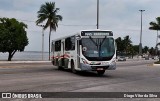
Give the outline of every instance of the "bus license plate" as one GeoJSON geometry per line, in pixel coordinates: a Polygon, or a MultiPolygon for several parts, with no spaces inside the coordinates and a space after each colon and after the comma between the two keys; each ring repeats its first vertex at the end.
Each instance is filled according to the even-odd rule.
{"type": "Polygon", "coordinates": [[[103,68],[97,68],[97,70],[103,70],[103,68]]]}

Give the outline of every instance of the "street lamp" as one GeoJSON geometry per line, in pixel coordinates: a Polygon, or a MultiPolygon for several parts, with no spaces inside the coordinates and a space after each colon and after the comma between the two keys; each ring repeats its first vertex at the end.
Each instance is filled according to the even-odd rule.
{"type": "Polygon", "coordinates": [[[99,0],[97,0],[97,29],[99,29],[99,0]]]}
{"type": "Polygon", "coordinates": [[[36,25],[42,27],[42,60],[44,60],[44,25],[36,25]]]}
{"type": "Polygon", "coordinates": [[[144,10],[139,10],[141,13],[141,26],[140,37],[139,50],[139,55],[142,55],[142,12],[146,11],[144,10]]]}

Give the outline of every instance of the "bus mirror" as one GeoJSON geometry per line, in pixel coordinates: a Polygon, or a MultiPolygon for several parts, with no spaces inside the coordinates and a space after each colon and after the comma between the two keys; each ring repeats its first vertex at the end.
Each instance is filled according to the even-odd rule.
{"type": "Polygon", "coordinates": [[[78,34],[76,37],[76,40],[81,40],[81,38],[78,34]]]}
{"type": "Polygon", "coordinates": [[[117,43],[115,41],[115,47],[117,51],[117,43]]]}
{"type": "Polygon", "coordinates": [[[81,40],[77,40],[79,41],[79,45],[82,45],[82,41],[81,40]]]}

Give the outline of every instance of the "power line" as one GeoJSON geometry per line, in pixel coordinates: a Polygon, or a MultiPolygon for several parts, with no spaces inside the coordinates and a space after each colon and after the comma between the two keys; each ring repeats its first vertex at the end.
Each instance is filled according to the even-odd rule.
{"type": "Polygon", "coordinates": [[[64,24],[60,24],[58,25],[65,26],[97,26],[95,25],[88,25],[76,24],[70,25],[64,24]]]}
{"type": "MultiPolygon", "coordinates": [[[[95,25],[88,25],[76,24],[58,24],[61,26],[97,26],[95,25]]],[[[37,21],[23,19],[16,19],[21,21],[34,23],[37,21]]],[[[0,17],[3,18],[1,15],[0,17]]]]}
{"type": "Polygon", "coordinates": [[[34,22],[35,24],[35,21],[26,20],[16,19],[19,20],[27,22],[34,22]]]}
{"type": "MultiPolygon", "coordinates": [[[[88,25],[76,24],[68,25],[70,24],[58,24],[61,26],[71,26],[71,27],[75,26],[73,27],[78,26],[97,26],[95,25],[88,25]]],[[[16,19],[19,20],[27,22],[34,22],[35,24],[35,21],[26,20],[16,19]]]]}
{"type": "MultiPolygon", "coordinates": [[[[62,23],[57,25],[61,26],[74,27],[88,27],[86,26],[91,27],[96,27],[96,23],[95,25],[93,24],[94,25],[90,24],[85,24],[87,25],[81,24],[64,24],[62,23]]],[[[18,20],[31,23],[35,23],[36,21],[24,19],[16,19],[18,20]]],[[[128,30],[136,31],[138,30],[132,29],[125,29],[125,31],[128,30]]],[[[108,25],[98,25],[104,27],[106,27],[104,26],[108,27],[108,25]]],[[[3,18],[1,15],[0,18],[3,18]]],[[[120,30],[122,30],[121,28],[120,30]]]]}

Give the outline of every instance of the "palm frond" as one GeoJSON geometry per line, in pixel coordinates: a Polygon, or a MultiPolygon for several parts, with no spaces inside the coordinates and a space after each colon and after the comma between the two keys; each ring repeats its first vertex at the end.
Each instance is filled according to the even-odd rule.
{"type": "Polygon", "coordinates": [[[51,22],[50,19],[47,19],[47,21],[45,25],[44,26],[44,30],[48,28],[49,27],[51,22]]]}
{"type": "Polygon", "coordinates": [[[160,25],[160,17],[157,17],[156,20],[158,25],[160,25]]]}
{"type": "Polygon", "coordinates": [[[58,8],[56,8],[53,12],[53,14],[57,14],[60,9],[58,8]]]}
{"type": "Polygon", "coordinates": [[[56,31],[56,29],[58,26],[58,22],[61,21],[63,20],[61,19],[63,19],[61,15],[57,15],[57,14],[60,9],[59,8],[55,8],[55,2],[46,2],[46,3],[41,5],[40,10],[36,13],[38,13],[38,17],[37,15],[38,18],[36,22],[36,24],[42,23],[42,22],[46,21],[46,23],[44,27],[44,29],[48,28],[48,27],[52,28],[50,29],[56,31]]]}
{"type": "Polygon", "coordinates": [[[61,21],[62,21],[63,17],[60,15],[56,15],[56,20],[61,21]]]}
{"type": "MultiPolygon", "coordinates": [[[[150,25],[149,29],[152,30],[160,30],[160,25],[157,23],[159,23],[158,20],[156,24],[156,22],[151,22],[149,23],[150,25]]],[[[159,17],[158,19],[160,20],[159,17]]],[[[157,20],[157,19],[156,18],[156,20],[157,20]]]]}

